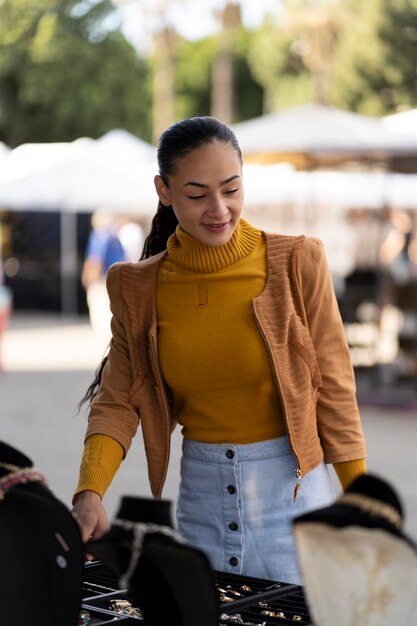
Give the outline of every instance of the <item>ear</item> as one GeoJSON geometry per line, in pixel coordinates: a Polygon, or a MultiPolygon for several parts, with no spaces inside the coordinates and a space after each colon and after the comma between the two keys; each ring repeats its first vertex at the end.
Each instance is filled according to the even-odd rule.
{"type": "Polygon", "coordinates": [[[155,188],[159,198],[163,205],[167,206],[171,205],[169,188],[166,185],[160,175],[155,175],[154,182],[155,188]]]}

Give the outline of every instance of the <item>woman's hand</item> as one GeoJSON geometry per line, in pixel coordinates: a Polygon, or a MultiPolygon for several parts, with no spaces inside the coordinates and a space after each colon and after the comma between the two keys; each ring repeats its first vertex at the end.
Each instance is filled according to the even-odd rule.
{"type": "Polygon", "coordinates": [[[101,498],[96,492],[90,490],[86,490],[79,493],[75,498],[72,513],[79,524],[83,543],[93,539],[97,539],[104,535],[108,529],[108,523],[107,516],[101,498]]]}

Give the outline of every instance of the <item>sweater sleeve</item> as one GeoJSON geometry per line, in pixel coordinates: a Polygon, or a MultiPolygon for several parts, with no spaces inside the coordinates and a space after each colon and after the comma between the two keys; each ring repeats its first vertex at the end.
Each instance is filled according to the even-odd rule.
{"type": "Polygon", "coordinates": [[[112,317],[111,325],[112,335],[107,361],[103,369],[101,383],[97,394],[90,408],[86,438],[94,434],[101,434],[115,439],[123,448],[126,455],[136,433],[139,422],[139,413],[135,406],[130,402],[133,379],[131,355],[131,347],[128,334],[129,320],[128,315],[122,294],[122,278],[121,273],[123,264],[112,265],[107,275],[107,286],[109,294],[112,317]]]}
{"type": "Polygon", "coordinates": [[[358,459],[356,460],[348,461],[334,464],[334,468],[339,480],[343,490],[345,491],[354,480],[359,476],[366,473],[366,463],[365,459],[358,459]]]}
{"type": "Polygon", "coordinates": [[[79,493],[86,490],[92,490],[99,494],[102,499],[114,477],[123,459],[124,453],[124,448],[112,438],[97,434],[87,438],[85,444],[81,464],[78,484],[75,492],[74,497],[79,493]]]}

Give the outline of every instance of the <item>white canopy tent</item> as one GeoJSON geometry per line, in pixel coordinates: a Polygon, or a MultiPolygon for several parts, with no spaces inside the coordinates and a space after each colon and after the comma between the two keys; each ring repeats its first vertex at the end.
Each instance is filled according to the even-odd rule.
{"type": "Polygon", "coordinates": [[[417,137],[417,108],[404,111],[386,116],[381,120],[384,127],[391,131],[412,137],[417,137]]]}
{"type": "Polygon", "coordinates": [[[310,104],[238,123],[233,126],[241,147],[244,159],[252,161],[256,159],[260,162],[275,162],[297,156],[304,155],[305,162],[334,159],[354,158],[383,160],[392,156],[417,154],[417,138],[394,132],[383,125],[380,119],[322,105],[310,104]]]}
{"type": "Polygon", "coordinates": [[[115,130],[108,133],[96,141],[88,138],[82,138],[70,143],[32,144],[24,144],[11,151],[3,161],[0,170],[0,205],[15,210],[27,210],[75,212],[91,212],[104,204],[117,211],[142,215],[155,207],[155,194],[153,186],[153,175],[157,172],[155,148],[121,130],[115,130]]]}
{"type": "Polygon", "coordinates": [[[108,133],[96,141],[89,138],[81,138],[71,143],[24,144],[11,151],[2,161],[0,168],[0,207],[11,210],[42,211],[58,211],[61,215],[61,299],[63,312],[73,312],[76,307],[76,289],[74,285],[78,270],[77,257],[76,213],[91,212],[104,205],[113,211],[138,216],[148,215],[156,209],[157,199],[152,180],[157,170],[155,148],[123,130],[116,129],[108,133]]]}
{"type": "Polygon", "coordinates": [[[347,210],[354,208],[362,208],[377,209],[389,207],[410,210],[417,210],[417,174],[405,174],[385,172],[352,172],[319,170],[315,171],[297,171],[288,164],[261,165],[245,164],[243,170],[245,189],[245,206],[256,208],[263,205],[274,206],[286,206],[298,204],[331,206],[334,213],[339,217],[347,210]]]}
{"type": "Polygon", "coordinates": [[[5,158],[10,151],[10,149],[4,142],[0,142],[0,162],[5,158]]]}

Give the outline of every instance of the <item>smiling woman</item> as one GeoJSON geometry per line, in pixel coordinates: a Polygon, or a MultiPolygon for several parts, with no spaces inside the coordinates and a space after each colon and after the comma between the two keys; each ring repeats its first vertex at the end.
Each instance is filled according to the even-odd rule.
{"type": "Polygon", "coordinates": [[[109,269],[107,283],[113,316],[111,347],[84,399],[92,400],[78,487],[73,504],[85,539],[100,537],[108,527],[102,499],[129,447],[141,420],[151,489],[155,497],[161,496],[169,461],[171,432],[177,423],[181,425],[183,438],[180,485],[177,506],[177,529],[190,544],[206,552],[215,569],[298,584],[300,580],[291,526],[294,516],[332,502],[333,490],[326,463],[333,463],[343,487],[365,470],[365,449],[356,400],[350,356],[322,245],[318,240],[264,233],[240,217],[244,201],[241,154],[237,138],[228,126],[212,117],[195,117],[177,122],[161,135],[158,151],[159,174],[154,179],[160,202],[139,263],[118,263],[109,269]]]}

